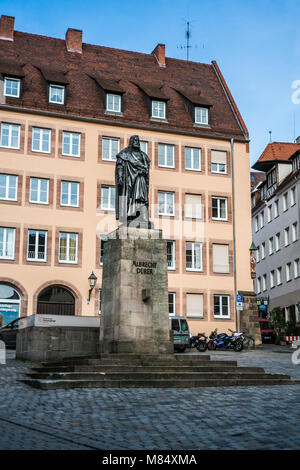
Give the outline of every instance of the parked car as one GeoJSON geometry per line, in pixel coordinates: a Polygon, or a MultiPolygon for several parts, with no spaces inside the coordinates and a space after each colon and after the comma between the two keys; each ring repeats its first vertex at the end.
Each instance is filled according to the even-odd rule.
{"type": "Polygon", "coordinates": [[[16,338],[17,332],[19,328],[19,322],[22,318],[26,318],[24,317],[19,317],[6,325],[0,328],[0,340],[4,341],[5,344],[7,349],[16,349],[16,338]]]}
{"type": "Polygon", "coordinates": [[[262,343],[274,343],[276,335],[274,330],[271,326],[269,320],[265,318],[259,318],[259,322],[262,340],[262,343]]]}
{"type": "Polygon", "coordinates": [[[170,327],[173,331],[174,341],[174,350],[180,352],[184,352],[189,345],[190,332],[188,324],[186,318],[182,316],[169,316],[170,323],[170,327]]]}

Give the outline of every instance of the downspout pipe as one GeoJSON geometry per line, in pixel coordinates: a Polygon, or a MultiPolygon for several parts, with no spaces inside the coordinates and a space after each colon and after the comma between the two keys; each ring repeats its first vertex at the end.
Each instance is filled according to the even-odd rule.
{"type": "Polygon", "coordinates": [[[234,138],[231,138],[231,157],[232,179],[232,201],[233,235],[233,260],[234,282],[234,308],[236,323],[236,331],[239,332],[240,330],[240,311],[237,311],[236,299],[237,293],[237,283],[236,260],[236,228],[235,205],[235,187],[234,182],[235,184],[234,171],[234,138]]]}

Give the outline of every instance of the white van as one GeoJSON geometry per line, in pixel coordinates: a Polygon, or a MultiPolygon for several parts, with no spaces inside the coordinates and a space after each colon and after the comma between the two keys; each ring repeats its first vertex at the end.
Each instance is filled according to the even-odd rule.
{"type": "Polygon", "coordinates": [[[182,316],[175,316],[169,315],[170,328],[173,332],[174,338],[174,351],[184,352],[189,345],[190,332],[188,324],[186,318],[182,316]]]}

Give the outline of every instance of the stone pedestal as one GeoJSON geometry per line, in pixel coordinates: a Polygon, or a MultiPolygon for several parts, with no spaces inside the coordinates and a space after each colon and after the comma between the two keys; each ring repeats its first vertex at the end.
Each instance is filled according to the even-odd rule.
{"type": "Polygon", "coordinates": [[[247,331],[249,335],[253,336],[255,340],[255,347],[260,347],[262,344],[261,334],[258,320],[259,318],[258,309],[256,299],[256,295],[254,292],[242,291],[238,291],[239,294],[243,295],[244,299],[244,308],[241,312],[240,320],[241,332],[247,331]]]}
{"type": "Polygon", "coordinates": [[[140,228],[131,228],[122,225],[115,231],[108,235],[108,239],[104,246],[102,287],[103,311],[100,332],[100,353],[149,354],[173,354],[173,344],[170,338],[170,332],[168,310],[168,289],[166,241],[162,239],[162,231],[140,228]]]}

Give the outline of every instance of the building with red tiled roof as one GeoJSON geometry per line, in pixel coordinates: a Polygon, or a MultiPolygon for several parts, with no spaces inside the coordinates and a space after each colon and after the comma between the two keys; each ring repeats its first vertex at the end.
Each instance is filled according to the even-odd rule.
{"type": "Polygon", "coordinates": [[[300,147],[300,143],[276,142],[272,142],[267,145],[262,154],[257,161],[253,166],[254,169],[262,171],[266,171],[278,161],[283,162],[287,161],[300,147]]]}
{"type": "Polygon", "coordinates": [[[101,311],[102,254],[105,236],[116,227],[114,208],[114,175],[116,154],[128,144],[131,135],[138,134],[144,150],[150,157],[150,216],[155,228],[161,228],[168,243],[169,287],[169,312],[187,316],[193,332],[209,331],[217,324],[220,329],[236,328],[239,319],[235,310],[235,295],[238,291],[250,291],[252,287],[249,262],[249,247],[251,243],[251,218],[248,132],[237,106],[216,62],[205,64],[166,57],[164,44],[160,44],[149,54],[82,43],[82,31],[69,28],[64,40],[14,30],[14,18],[2,15],[0,22],[0,203],[2,219],[0,229],[0,290],[5,295],[13,292],[16,307],[11,314],[54,313],[84,315],[98,315],[101,311]],[[93,270],[99,280],[88,304],[88,278],[93,270]]]}

